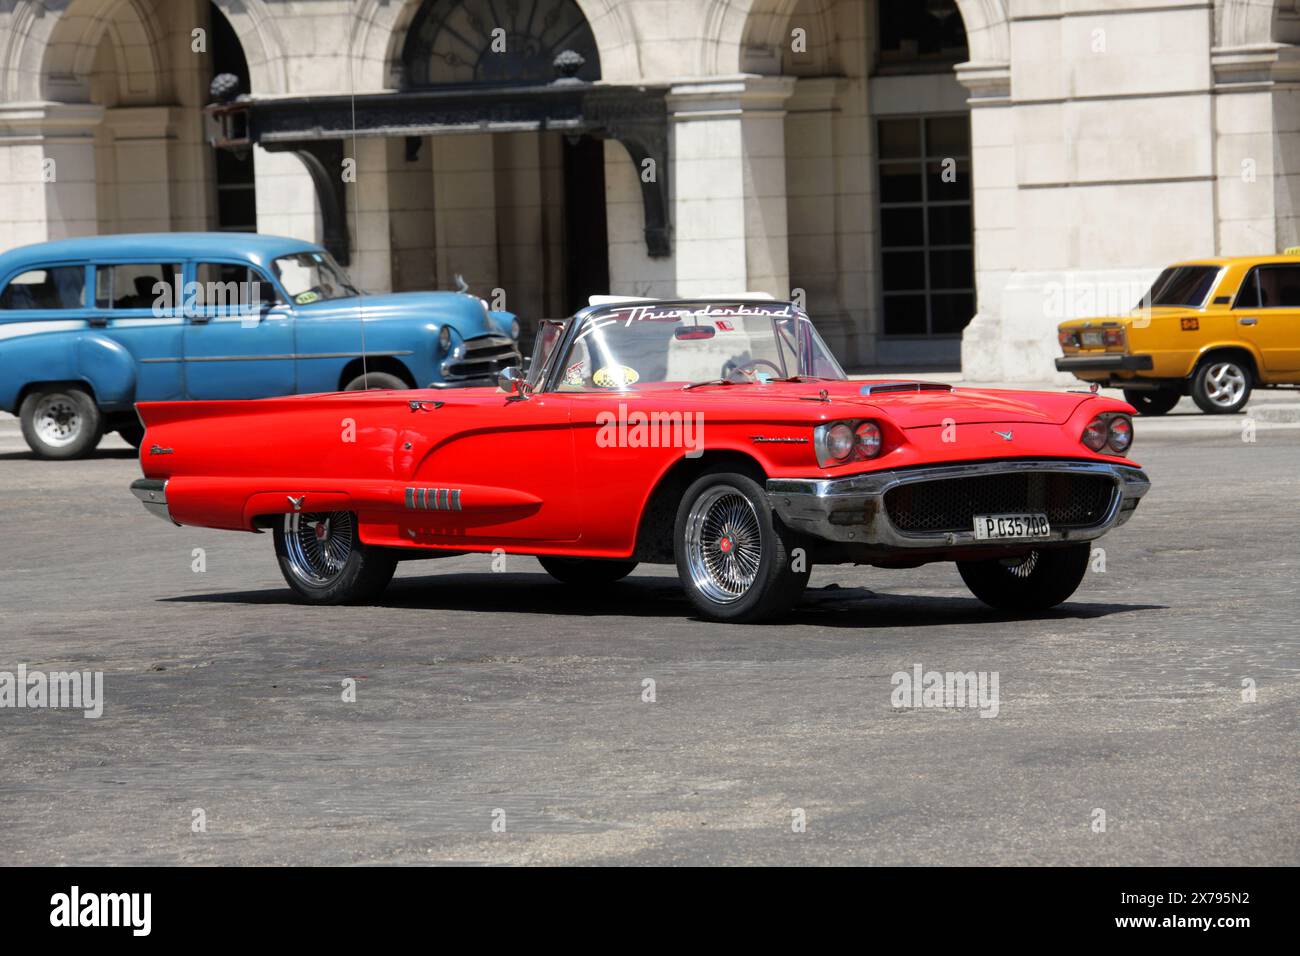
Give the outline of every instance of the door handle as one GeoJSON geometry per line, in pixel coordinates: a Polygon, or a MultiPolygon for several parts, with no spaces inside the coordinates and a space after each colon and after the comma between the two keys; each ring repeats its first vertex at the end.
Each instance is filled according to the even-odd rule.
{"type": "Polygon", "coordinates": [[[1239,319],[1239,325],[1252,326],[1257,324],[1258,320],[1256,317],[1243,317],[1239,319]]]}

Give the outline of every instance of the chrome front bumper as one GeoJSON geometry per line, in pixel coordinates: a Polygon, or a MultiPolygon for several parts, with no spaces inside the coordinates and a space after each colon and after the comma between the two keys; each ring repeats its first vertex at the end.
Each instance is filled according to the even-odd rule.
{"type": "Polygon", "coordinates": [[[838,479],[769,479],[765,486],[773,510],[790,529],[832,542],[886,549],[938,549],[954,547],[1003,547],[1025,543],[1035,544],[1092,540],[1126,521],[1151,486],[1147,475],[1137,467],[1107,463],[1060,460],[1015,460],[926,467],[862,474],[838,479]],[[994,475],[1009,475],[1025,472],[1107,476],[1115,482],[1110,504],[1102,520],[1089,526],[1053,529],[1048,537],[1019,540],[979,540],[973,530],[905,534],[891,523],[883,500],[887,491],[906,483],[994,475]]]}
{"type": "Polygon", "coordinates": [[[132,493],[139,499],[147,510],[152,514],[175,525],[180,526],[171,516],[166,502],[166,490],[167,480],[139,479],[132,483],[131,488],[132,493]]]}

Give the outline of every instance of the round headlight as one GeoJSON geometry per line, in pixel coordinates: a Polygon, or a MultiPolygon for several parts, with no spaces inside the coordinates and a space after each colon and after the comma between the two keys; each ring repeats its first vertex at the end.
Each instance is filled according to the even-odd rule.
{"type": "Polygon", "coordinates": [[[880,454],[882,443],[882,435],[879,427],[875,422],[867,421],[859,424],[856,430],[857,445],[864,458],[873,458],[880,454]]]}
{"type": "Polygon", "coordinates": [[[1081,442],[1091,450],[1099,452],[1105,447],[1108,439],[1108,427],[1105,419],[1098,417],[1091,421],[1081,436],[1081,442]]]}
{"type": "Polygon", "coordinates": [[[830,428],[826,436],[826,448],[828,453],[834,460],[841,461],[847,460],[852,453],[857,441],[857,437],[854,432],[847,424],[839,423],[830,428]]]}
{"type": "Polygon", "coordinates": [[[1107,443],[1112,450],[1119,454],[1124,454],[1132,444],[1133,436],[1133,426],[1131,420],[1125,416],[1116,416],[1109,421],[1108,438],[1107,443]]]}
{"type": "Polygon", "coordinates": [[[452,335],[450,327],[444,324],[440,330],[438,337],[439,348],[445,353],[451,347],[452,335]]]}
{"type": "Polygon", "coordinates": [[[518,318],[512,320],[510,327],[510,335],[514,340],[518,340],[521,332],[521,328],[518,318]]]}

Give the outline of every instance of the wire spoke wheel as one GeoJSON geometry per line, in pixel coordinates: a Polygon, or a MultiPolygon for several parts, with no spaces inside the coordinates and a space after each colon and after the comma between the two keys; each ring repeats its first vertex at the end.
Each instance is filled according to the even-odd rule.
{"type": "Polygon", "coordinates": [[[710,489],[694,503],[687,518],[686,534],[687,562],[695,586],[710,600],[720,604],[732,603],[745,596],[758,577],[762,555],[762,537],[759,517],[752,503],[737,489],[729,485],[720,485],[710,489]]]}
{"type": "Polygon", "coordinates": [[[1001,559],[999,563],[1012,576],[1019,579],[1026,579],[1032,576],[1039,563],[1040,551],[1034,550],[1023,556],[1013,558],[1001,559]]]}
{"type": "Polygon", "coordinates": [[[83,425],[83,420],[77,405],[70,396],[60,393],[50,393],[41,398],[36,407],[33,419],[35,430],[42,441],[53,447],[63,447],[75,442],[80,435],[83,425]]]}
{"type": "Polygon", "coordinates": [[[317,587],[329,585],[343,573],[356,543],[354,518],[350,512],[299,513],[285,515],[284,542],[287,561],[292,572],[304,582],[317,587]]]}

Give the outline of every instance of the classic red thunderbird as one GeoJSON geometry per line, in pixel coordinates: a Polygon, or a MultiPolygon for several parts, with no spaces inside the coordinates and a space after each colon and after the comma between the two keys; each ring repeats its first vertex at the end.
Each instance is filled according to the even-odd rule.
{"type": "Polygon", "coordinates": [[[499,551],[537,556],[544,570],[566,585],[602,586],[628,575],[639,562],[675,564],[688,597],[702,617],[752,622],[786,610],[798,599],[816,563],[855,563],[898,569],[951,560],[976,597],[1000,610],[1029,614],[1069,599],[1087,571],[1091,541],[1128,519],[1150,486],[1146,474],[1126,458],[1133,438],[1132,406],[1094,394],[960,389],[920,381],[849,381],[803,312],[790,303],[736,298],[680,301],[621,300],[592,305],[564,321],[541,324],[528,375],[516,368],[497,369],[499,388],[357,392],[246,401],[140,403],[143,478],[131,487],[149,510],[174,523],[244,531],[271,530],[283,577],[300,599],[321,604],[372,600],[384,590],[402,558],[499,551]]]}

